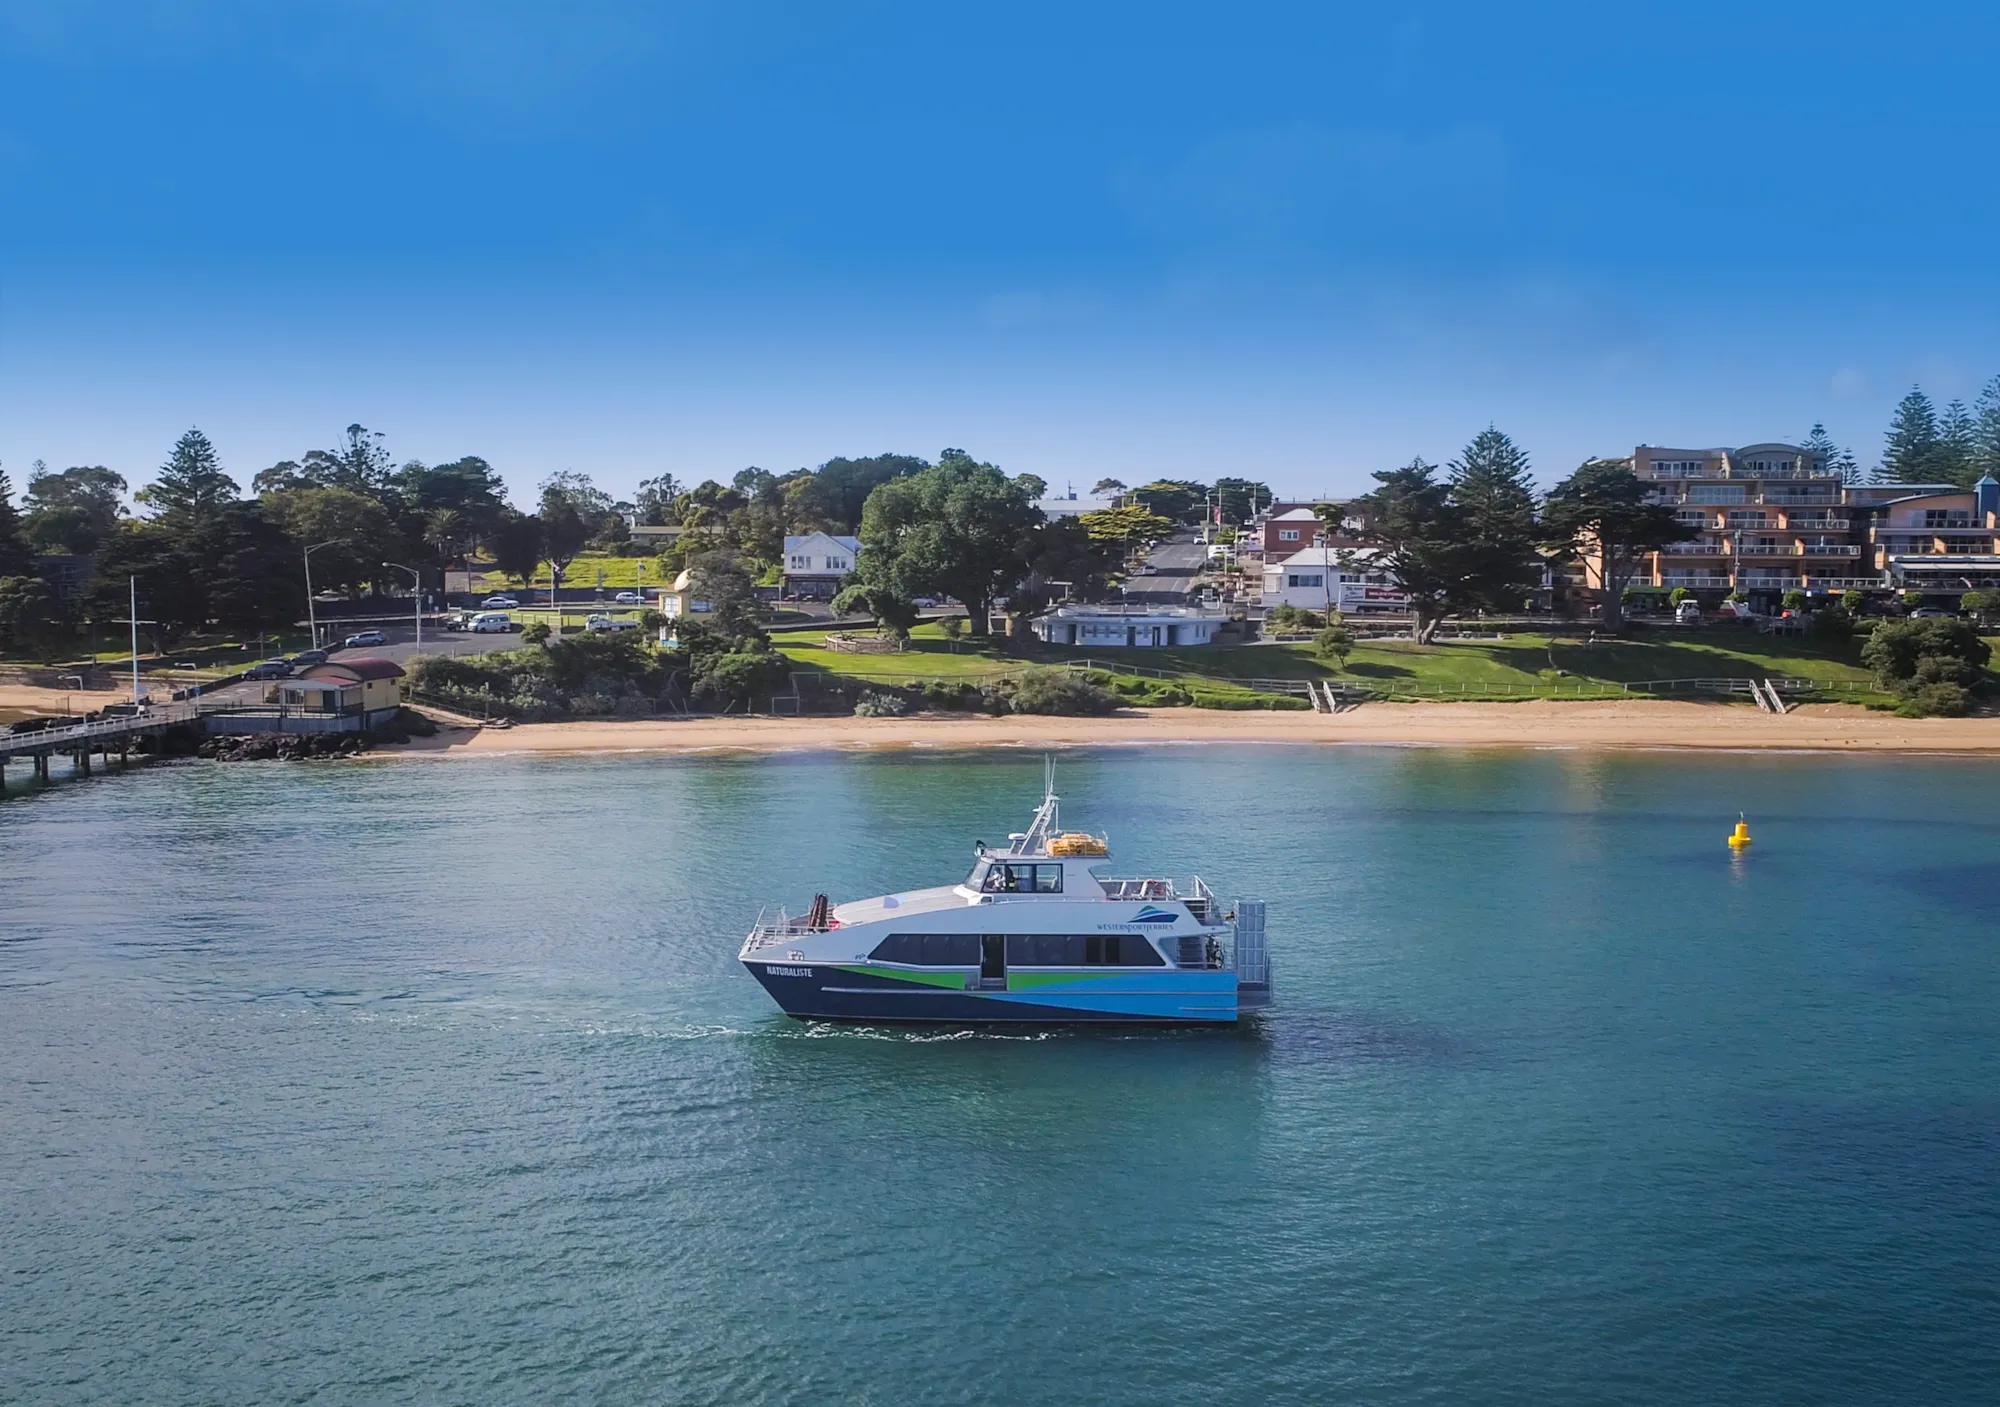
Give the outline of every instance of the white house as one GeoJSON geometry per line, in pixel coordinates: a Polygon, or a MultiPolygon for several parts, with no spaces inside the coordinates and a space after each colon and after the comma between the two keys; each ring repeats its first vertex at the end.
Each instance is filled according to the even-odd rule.
{"type": "Polygon", "coordinates": [[[1031,628],[1045,643],[1086,648],[1164,647],[1209,644],[1226,618],[1185,607],[1124,608],[1113,605],[1063,605],[1034,620],[1031,628]]]}
{"type": "Polygon", "coordinates": [[[1384,572],[1371,569],[1367,550],[1340,550],[1318,546],[1265,564],[1262,603],[1266,610],[1282,604],[1319,612],[1334,610],[1344,613],[1401,612],[1408,608],[1408,598],[1393,577],[1384,572]]]}
{"type": "Polygon", "coordinates": [[[854,571],[861,548],[858,538],[818,532],[801,536],[787,536],[784,541],[784,586],[786,596],[828,600],[839,591],[841,580],[854,571]]]}

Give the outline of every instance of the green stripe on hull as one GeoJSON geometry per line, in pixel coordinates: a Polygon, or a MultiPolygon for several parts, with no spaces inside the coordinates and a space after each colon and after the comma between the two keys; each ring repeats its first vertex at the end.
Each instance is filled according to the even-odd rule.
{"type": "Polygon", "coordinates": [[[872,966],[843,966],[838,970],[855,974],[902,981],[936,987],[964,990],[966,986],[966,974],[958,971],[925,972],[901,969],[872,966]]]}
{"type": "Polygon", "coordinates": [[[1087,983],[1143,974],[1143,969],[1134,969],[1092,973],[1013,971],[1008,972],[1008,991],[1021,991],[1046,987],[1087,983]]]}

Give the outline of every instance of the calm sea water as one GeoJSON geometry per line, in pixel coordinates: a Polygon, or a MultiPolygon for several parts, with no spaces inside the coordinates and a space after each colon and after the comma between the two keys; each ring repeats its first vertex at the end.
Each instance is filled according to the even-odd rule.
{"type": "Polygon", "coordinates": [[[1111,831],[1119,871],[1198,872],[1224,893],[1268,896],[1281,1008],[1242,1032],[998,1037],[811,1028],[778,1016],[732,955],[758,905],[943,882],[1028,816],[1041,762],[1025,754],[163,766],[10,799],[0,811],[0,1400],[15,1402],[1439,1403],[1994,1402],[2000,1372],[2000,766],[1969,761],[1712,758],[1211,747],[1070,753],[1059,764],[1068,821],[1111,831]],[[1721,843],[1741,807],[1759,842],[1741,863],[1721,843]]]}

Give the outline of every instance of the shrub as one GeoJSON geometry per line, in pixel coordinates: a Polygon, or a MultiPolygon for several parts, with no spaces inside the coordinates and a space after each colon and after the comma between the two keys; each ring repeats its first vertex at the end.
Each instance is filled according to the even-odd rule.
{"type": "Polygon", "coordinates": [[[1961,716],[1970,710],[1970,696],[1968,690],[1956,683],[1937,682],[1910,687],[1905,693],[1903,701],[1896,709],[1897,714],[1904,717],[1918,718],[1932,716],[1961,716]]]}
{"type": "Polygon", "coordinates": [[[954,615],[944,617],[937,622],[941,632],[948,640],[957,641],[963,634],[967,623],[964,617],[954,615]]]}
{"type": "Polygon", "coordinates": [[[862,717],[899,717],[909,713],[909,703],[899,694],[863,690],[854,707],[854,715],[862,717]]]}
{"type": "Polygon", "coordinates": [[[1119,695],[1106,686],[1109,676],[1095,672],[1086,675],[1055,669],[1032,669],[1017,677],[996,681],[983,691],[988,711],[1056,715],[1102,715],[1114,712],[1122,705],[1119,695]]]}
{"type": "Polygon", "coordinates": [[[1854,632],[1854,620],[1844,608],[1829,606],[1812,616],[1812,628],[1815,634],[1831,640],[1847,639],[1854,632]]]}
{"type": "Polygon", "coordinates": [[[693,667],[695,692],[712,697],[743,703],[757,695],[775,691],[790,672],[790,660],[770,649],[767,642],[750,640],[734,650],[698,657],[693,667]]]}
{"type": "Polygon", "coordinates": [[[2000,590],[1974,590],[1966,593],[1961,597],[1960,609],[1969,614],[1983,618],[1994,613],[2000,613],[2000,590]]]}
{"type": "Polygon", "coordinates": [[[525,645],[538,646],[545,644],[551,637],[553,631],[548,621],[536,620],[525,626],[522,632],[522,640],[525,645]]]}
{"type": "Polygon", "coordinates": [[[1675,587],[1669,595],[1669,601],[1672,606],[1677,607],[1686,601],[1693,598],[1693,593],[1688,587],[1675,587]]]}
{"type": "Polygon", "coordinates": [[[978,705],[978,691],[976,687],[965,682],[938,678],[919,686],[924,702],[934,707],[953,709],[962,709],[978,705]]]}
{"type": "Polygon", "coordinates": [[[1912,590],[1902,593],[1901,601],[1906,610],[1914,610],[1920,608],[1923,604],[1923,597],[1920,592],[1912,590]]]}
{"type": "Polygon", "coordinates": [[[1315,652],[1323,658],[1332,659],[1337,669],[1343,666],[1354,645],[1353,636],[1344,628],[1337,625],[1330,625],[1315,636],[1314,643],[1315,652]]]}
{"type": "Polygon", "coordinates": [[[1842,593],[1841,606],[1852,620],[1859,620],[1865,610],[1866,596],[1861,590],[1850,589],[1842,593]]]}
{"type": "Polygon", "coordinates": [[[1807,608],[1808,600],[1805,591],[1794,589],[1783,594],[1782,603],[1784,609],[1795,612],[1802,612],[1807,608]]]}
{"type": "Polygon", "coordinates": [[[1318,613],[1288,604],[1281,604],[1266,613],[1264,623],[1267,631],[1288,633],[1319,629],[1327,625],[1327,619],[1318,613]]]}
{"type": "Polygon", "coordinates": [[[1969,666],[1973,680],[1990,659],[1991,651],[1970,621],[1953,618],[1881,622],[1861,650],[1861,664],[1875,671],[1884,687],[1895,687],[1915,678],[1920,661],[1927,656],[1955,659],[1969,666]]]}

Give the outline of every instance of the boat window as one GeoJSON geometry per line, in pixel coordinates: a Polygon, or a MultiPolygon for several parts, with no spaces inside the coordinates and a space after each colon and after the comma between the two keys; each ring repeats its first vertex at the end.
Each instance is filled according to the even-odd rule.
{"type": "Polygon", "coordinates": [[[972,966],[980,961],[979,935],[971,934],[923,934],[920,961],[926,966],[972,966]]]}
{"type": "Polygon", "coordinates": [[[1109,933],[1084,935],[1017,934],[1007,936],[1005,942],[1006,963],[1010,967],[1165,966],[1165,960],[1143,935],[1109,933]]]}
{"type": "Polygon", "coordinates": [[[1005,864],[993,866],[981,887],[987,892],[1026,893],[1062,893],[1062,866],[1058,864],[1005,864]]]}
{"type": "Polygon", "coordinates": [[[972,966],[980,962],[978,934],[922,934],[900,933],[886,936],[871,952],[870,960],[909,965],[940,966],[972,966]]]}
{"type": "Polygon", "coordinates": [[[1156,950],[1142,935],[1113,933],[1101,935],[1090,935],[1085,941],[1084,961],[1086,965],[1132,966],[1164,966],[1164,961],[1156,950]]]}

